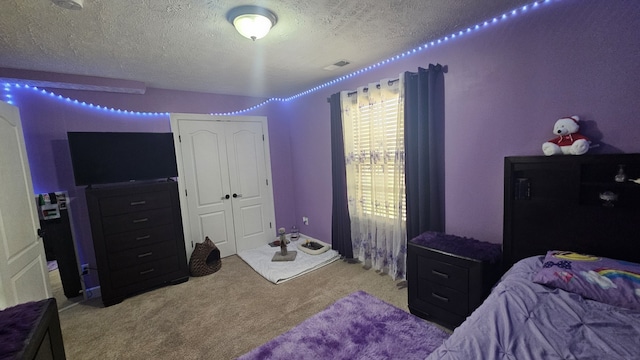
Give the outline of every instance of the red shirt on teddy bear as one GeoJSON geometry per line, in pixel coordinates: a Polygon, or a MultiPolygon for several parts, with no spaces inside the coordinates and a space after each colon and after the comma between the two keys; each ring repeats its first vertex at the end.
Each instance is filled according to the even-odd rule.
{"type": "Polygon", "coordinates": [[[559,146],[570,146],[576,141],[582,139],[584,139],[588,141],[588,138],[578,133],[571,133],[573,134],[562,135],[548,141],[549,142],[553,143],[559,146]]]}

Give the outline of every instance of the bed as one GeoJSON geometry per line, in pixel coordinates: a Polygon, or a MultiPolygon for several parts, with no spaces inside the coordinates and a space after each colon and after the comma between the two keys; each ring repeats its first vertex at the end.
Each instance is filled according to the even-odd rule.
{"type": "Polygon", "coordinates": [[[427,359],[614,359],[640,359],[640,311],[588,299],[577,293],[533,282],[537,274],[544,269],[545,256],[534,256],[518,261],[502,278],[482,305],[477,309],[427,359]]]}
{"type": "Polygon", "coordinates": [[[640,359],[640,253],[638,249],[640,214],[640,185],[634,182],[620,181],[617,176],[622,168],[630,180],[640,178],[640,154],[608,154],[607,155],[510,157],[505,158],[504,227],[503,249],[506,272],[485,300],[453,333],[444,343],[430,354],[430,359],[640,359]]]}

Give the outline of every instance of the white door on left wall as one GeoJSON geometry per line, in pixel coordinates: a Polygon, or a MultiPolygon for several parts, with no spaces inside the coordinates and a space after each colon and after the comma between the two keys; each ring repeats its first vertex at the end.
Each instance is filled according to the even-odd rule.
{"type": "Polygon", "coordinates": [[[34,193],[18,107],[0,101],[0,309],[27,302],[53,297],[49,282],[47,264],[42,240],[38,235],[39,222],[34,199],[34,193]]]}

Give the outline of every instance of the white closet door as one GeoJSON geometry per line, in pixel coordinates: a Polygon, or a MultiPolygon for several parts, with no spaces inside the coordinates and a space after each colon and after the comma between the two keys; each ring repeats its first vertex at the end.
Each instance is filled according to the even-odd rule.
{"type": "Polygon", "coordinates": [[[226,123],[227,129],[227,151],[229,162],[229,177],[231,186],[236,246],[238,252],[256,247],[264,244],[264,239],[271,234],[275,236],[269,224],[269,212],[264,206],[269,204],[268,193],[270,189],[267,182],[263,141],[262,124],[254,122],[226,123]]]}
{"type": "Polygon", "coordinates": [[[41,300],[52,296],[43,244],[37,235],[39,224],[34,197],[34,193],[18,108],[0,101],[0,181],[2,185],[0,189],[0,310],[24,302],[41,300]]]}
{"type": "Polygon", "coordinates": [[[185,182],[187,196],[188,218],[183,220],[185,227],[189,225],[192,243],[202,242],[207,235],[216,245],[220,251],[222,256],[228,256],[236,253],[236,245],[233,226],[233,217],[230,197],[230,189],[228,171],[226,136],[224,123],[207,121],[181,120],[180,127],[183,173],[178,180],[185,182]]]}
{"type": "Polygon", "coordinates": [[[176,151],[179,170],[179,184],[187,253],[189,259],[195,243],[202,242],[205,236],[209,236],[219,249],[222,257],[265,244],[273,240],[275,236],[275,217],[271,179],[269,150],[266,117],[226,117],[222,118],[205,115],[185,114],[171,114],[171,125],[176,141],[176,151]]]}

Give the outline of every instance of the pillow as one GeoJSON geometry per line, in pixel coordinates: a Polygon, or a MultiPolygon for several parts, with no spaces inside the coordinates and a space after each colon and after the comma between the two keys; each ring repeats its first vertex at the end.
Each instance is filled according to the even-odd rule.
{"type": "Polygon", "coordinates": [[[535,275],[533,282],[561,289],[578,294],[586,298],[595,300],[604,303],[636,310],[640,310],[640,264],[607,258],[581,254],[567,251],[548,251],[544,259],[543,268],[535,275]]]}

